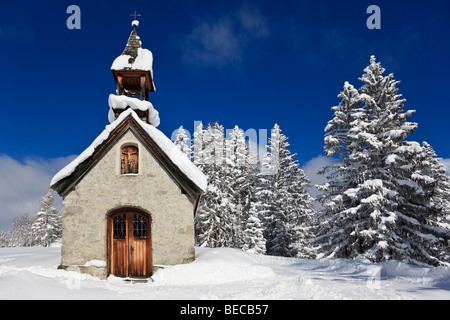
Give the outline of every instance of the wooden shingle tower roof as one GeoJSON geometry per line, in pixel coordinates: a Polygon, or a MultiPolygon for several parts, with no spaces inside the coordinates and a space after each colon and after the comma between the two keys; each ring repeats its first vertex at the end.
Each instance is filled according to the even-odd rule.
{"type": "Polygon", "coordinates": [[[138,48],[142,48],[140,38],[137,34],[137,30],[136,30],[139,24],[137,20],[136,20],[132,22],[133,30],[130,35],[125,48],[122,54],[123,55],[127,55],[131,56],[131,59],[130,64],[133,64],[138,55],[138,48]]]}

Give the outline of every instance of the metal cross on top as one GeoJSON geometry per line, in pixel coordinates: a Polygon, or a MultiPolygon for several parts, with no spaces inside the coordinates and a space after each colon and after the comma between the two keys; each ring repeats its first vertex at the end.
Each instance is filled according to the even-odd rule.
{"type": "Polygon", "coordinates": [[[136,18],[139,17],[141,16],[141,14],[137,14],[136,10],[134,13],[135,14],[130,14],[130,16],[134,17],[134,20],[138,19],[136,18]]]}

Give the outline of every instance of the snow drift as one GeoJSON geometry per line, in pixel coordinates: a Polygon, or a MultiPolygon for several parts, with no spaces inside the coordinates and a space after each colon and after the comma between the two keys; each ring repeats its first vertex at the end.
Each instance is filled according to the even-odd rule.
{"type": "Polygon", "coordinates": [[[153,277],[154,281],[175,284],[203,284],[214,283],[218,284],[236,281],[245,281],[274,276],[275,274],[271,268],[260,264],[251,256],[239,250],[228,248],[217,248],[213,249],[197,248],[196,260],[188,265],[167,266],[162,269],[157,271],[153,277]]]}
{"type": "Polygon", "coordinates": [[[111,276],[106,281],[83,274],[56,269],[60,262],[60,247],[29,247],[27,248],[0,248],[0,299],[141,299],[192,300],[199,299],[220,300],[243,299],[249,300],[348,299],[450,299],[450,267],[417,267],[394,261],[378,264],[363,260],[328,259],[312,260],[248,254],[235,249],[223,248],[210,249],[206,248],[196,248],[196,261],[189,264],[167,267],[159,270],[153,275],[153,280],[146,283],[135,283],[111,276]]]}

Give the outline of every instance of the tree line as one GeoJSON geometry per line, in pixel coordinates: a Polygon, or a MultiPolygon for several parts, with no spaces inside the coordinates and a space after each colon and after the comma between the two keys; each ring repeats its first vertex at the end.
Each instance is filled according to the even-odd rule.
{"type": "Polygon", "coordinates": [[[399,93],[393,74],[384,75],[385,70],[373,55],[359,80],[364,84],[358,89],[346,81],[339,97],[342,101],[333,108],[333,117],[325,127],[324,148],[326,155],[341,160],[335,164],[324,168],[319,173],[327,176],[327,183],[316,187],[323,193],[313,200],[307,190],[310,182],[289,149],[288,139],[277,125],[273,127],[264,157],[258,157],[252,145],[244,139],[243,131],[236,126],[226,138],[223,127],[217,123],[198,126],[191,142],[183,127],[179,128],[175,143],[207,176],[209,185],[200,200],[195,218],[196,242],[198,246],[218,247],[223,246],[237,248],[251,252],[291,257],[314,258],[334,257],[339,258],[363,258],[375,262],[394,260],[420,265],[450,265],[450,181],[442,163],[429,143],[405,140],[417,129],[418,124],[407,120],[416,112],[412,110],[404,111],[405,100],[399,93]],[[321,203],[321,209],[314,210],[314,202],[321,203]]]}
{"type": "Polygon", "coordinates": [[[236,126],[226,139],[222,126],[216,123],[205,126],[201,124],[197,127],[192,143],[188,140],[185,130],[181,127],[174,143],[204,172],[208,179],[208,187],[199,202],[195,218],[196,244],[200,246],[215,247],[230,247],[242,249],[250,252],[289,256],[302,256],[305,246],[300,245],[305,241],[305,233],[297,222],[310,219],[313,212],[312,199],[306,188],[310,185],[310,181],[300,168],[294,154],[290,154],[288,139],[276,124],[272,130],[267,153],[263,161],[258,161],[255,148],[245,139],[243,130],[236,126]]]}
{"type": "Polygon", "coordinates": [[[60,240],[62,235],[62,227],[61,216],[58,209],[54,206],[54,196],[49,188],[42,197],[40,201],[40,206],[35,215],[24,214],[15,219],[9,231],[7,232],[3,230],[0,231],[0,247],[18,247],[41,246],[48,247],[54,242],[60,240]]]}

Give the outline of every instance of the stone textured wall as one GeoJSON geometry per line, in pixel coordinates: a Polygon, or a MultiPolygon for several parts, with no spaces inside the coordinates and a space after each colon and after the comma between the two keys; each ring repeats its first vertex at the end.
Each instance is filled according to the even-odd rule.
{"type": "Polygon", "coordinates": [[[188,262],[194,260],[194,224],[193,219],[194,209],[192,204],[166,172],[146,149],[136,138],[132,132],[128,131],[116,145],[104,156],[63,200],[63,208],[62,212],[63,222],[62,255],[61,266],[69,270],[76,270],[88,273],[101,278],[106,278],[107,267],[82,267],[91,260],[98,260],[107,262],[107,214],[115,209],[123,207],[136,207],[151,214],[152,254],[153,265],[172,265],[188,262]],[[139,173],[135,175],[120,175],[120,160],[121,148],[125,145],[137,145],[139,149],[139,173]]]}

